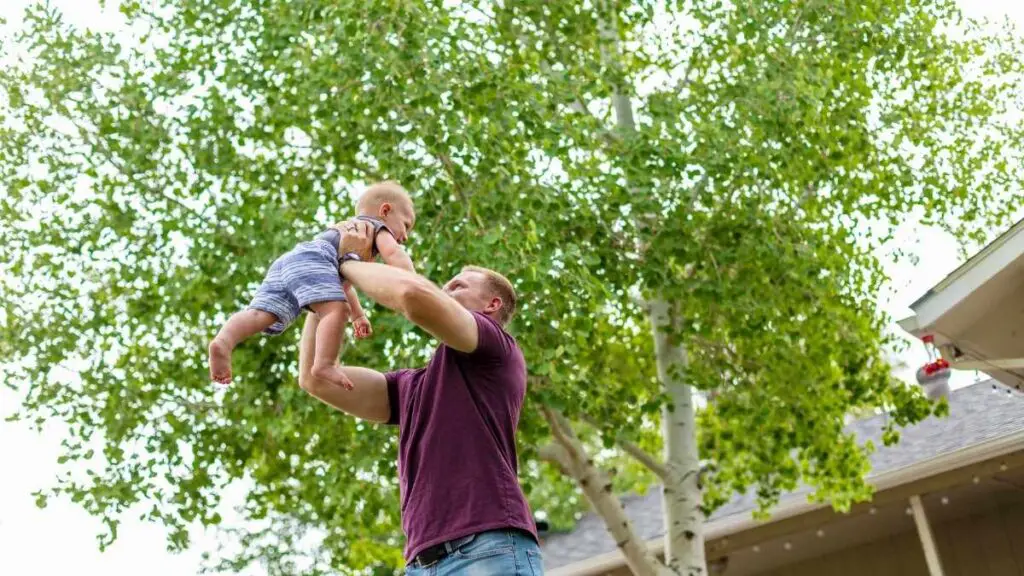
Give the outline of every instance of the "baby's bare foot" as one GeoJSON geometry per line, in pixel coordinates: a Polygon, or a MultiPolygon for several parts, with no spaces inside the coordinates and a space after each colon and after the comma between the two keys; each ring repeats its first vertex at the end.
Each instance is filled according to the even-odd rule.
{"type": "Polygon", "coordinates": [[[215,382],[222,384],[229,384],[232,378],[231,369],[231,349],[222,341],[215,339],[209,344],[209,360],[210,378],[215,382]]]}
{"type": "Polygon", "coordinates": [[[325,380],[333,384],[352,390],[354,386],[352,382],[338,366],[327,365],[323,366],[314,367],[312,374],[314,378],[325,380]]]}

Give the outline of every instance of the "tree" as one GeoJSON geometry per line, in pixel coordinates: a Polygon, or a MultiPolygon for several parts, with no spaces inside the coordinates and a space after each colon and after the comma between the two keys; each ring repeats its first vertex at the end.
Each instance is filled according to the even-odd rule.
{"type": "MultiPolygon", "coordinates": [[[[67,475],[49,494],[66,494],[107,523],[109,543],[121,515],[143,500],[156,503],[144,516],[168,526],[172,549],[187,547],[190,522],[216,525],[221,489],[235,480],[252,483],[242,514],[241,551],[223,558],[226,568],[263,560],[273,574],[396,566],[400,562],[394,432],[337,416],[301,394],[294,382],[297,331],[243,346],[235,355],[237,383],[220,395],[207,383],[203,349],[217,325],[247,299],[272,257],[352,211],[348,193],[364,181],[395,177],[413,191],[420,217],[412,256],[426,276],[441,280],[466,263],[485,264],[513,277],[525,303],[514,329],[529,361],[531,407],[521,421],[522,477],[532,503],[558,523],[570,522],[577,505],[573,482],[604,516],[636,573],[704,574],[702,515],[737,491],[756,490],[764,507],[801,481],[841,508],[865,496],[866,448],[842,432],[844,414],[884,406],[895,428],[944,409],[894,381],[884,360],[883,320],[872,297],[884,277],[875,249],[901,221],[918,217],[973,240],[1004,223],[1021,190],[1020,127],[1007,119],[1022,72],[1013,35],[985,36],[945,1],[581,3],[331,2],[170,0],[121,3],[131,38],[74,29],[49,7],[32,8],[23,31],[3,45],[4,54],[28,54],[1,73],[0,172],[10,191],[0,202],[4,294],[0,348],[17,361],[4,372],[5,382],[26,393],[21,417],[66,422],[71,429],[64,460],[90,463],[88,476],[67,475]],[[666,487],[666,563],[644,554],[612,494],[658,478],[666,487]],[[715,403],[697,412],[693,390],[714,391],[715,403]],[[559,472],[539,465],[537,456],[557,463],[559,472]],[[713,463],[700,475],[698,454],[713,463]]],[[[346,351],[345,361],[386,368],[423,361],[430,341],[392,315],[371,309],[377,336],[346,351]]]]}

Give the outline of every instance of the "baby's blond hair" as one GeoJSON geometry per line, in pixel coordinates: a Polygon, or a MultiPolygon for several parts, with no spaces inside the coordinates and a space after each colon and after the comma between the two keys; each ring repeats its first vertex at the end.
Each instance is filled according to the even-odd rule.
{"type": "Polygon", "coordinates": [[[357,209],[360,214],[367,215],[375,215],[380,206],[385,203],[400,204],[410,210],[412,209],[412,202],[408,193],[398,182],[391,180],[385,180],[369,186],[360,197],[357,204],[357,209]]]}

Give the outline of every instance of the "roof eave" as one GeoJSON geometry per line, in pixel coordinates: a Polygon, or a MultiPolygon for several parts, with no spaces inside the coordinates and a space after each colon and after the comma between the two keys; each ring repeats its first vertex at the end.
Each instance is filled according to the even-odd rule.
{"type": "Polygon", "coordinates": [[[909,306],[919,319],[919,329],[926,329],[988,280],[1024,253],[1024,219],[1022,219],[971,257],[909,306]]]}
{"type": "MultiPolygon", "coordinates": [[[[1024,429],[1014,433],[917,463],[867,478],[877,491],[889,489],[1024,449],[1024,429]]],[[[736,514],[715,520],[705,525],[705,541],[732,535],[764,525],[794,517],[827,507],[828,503],[812,503],[799,496],[780,502],[767,521],[756,521],[750,512],[736,514]]],[[[596,576],[625,565],[624,558],[617,550],[545,572],[550,576],[596,576]]],[[[663,539],[659,537],[645,543],[650,551],[658,556],[662,553],[663,539]]]]}

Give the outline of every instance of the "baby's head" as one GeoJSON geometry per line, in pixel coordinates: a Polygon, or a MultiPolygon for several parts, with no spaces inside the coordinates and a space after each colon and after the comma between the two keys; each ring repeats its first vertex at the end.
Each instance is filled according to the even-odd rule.
{"type": "Polygon", "coordinates": [[[368,216],[378,218],[384,222],[392,232],[399,243],[405,243],[415,222],[415,211],[410,197],[404,188],[395,181],[384,181],[372,185],[364,191],[357,202],[357,211],[360,216],[368,216]]]}

